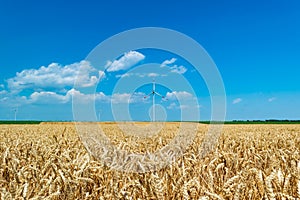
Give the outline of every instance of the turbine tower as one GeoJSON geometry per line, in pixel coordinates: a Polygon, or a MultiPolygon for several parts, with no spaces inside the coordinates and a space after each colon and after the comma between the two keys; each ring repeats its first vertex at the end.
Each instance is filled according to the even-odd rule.
{"type": "Polygon", "coordinates": [[[155,119],[155,95],[161,96],[160,97],[164,100],[168,100],[164,97],[166,96],[163,96],[157,92],[156,93],[155,86],[155,81],[153,78],[153,83],[152,92],[150,93],[146,96],[144,96],[144,100],[145,99],[151,96],[152,96],[152,106],[153,110],[152,115],[152,120],[154,123],[155,119]]]}
{"type": "Polygon", "coordinates": [[[17,116],[18,108],[17,106],[14,110],[14,120],[16,121],[17,120],[17,116]]]}

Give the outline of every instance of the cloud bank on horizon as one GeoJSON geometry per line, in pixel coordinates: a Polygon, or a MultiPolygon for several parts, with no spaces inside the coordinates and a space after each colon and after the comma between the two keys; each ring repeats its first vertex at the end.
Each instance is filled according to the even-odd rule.
{"type": "MultiPolygon", "coordinates": [[[[51,117],[48,119],[45,113],[40,115],[45,115],[44,120],[58,119],[72,120],[72,98],[75,97],[80,100],[80,104],[88,104],[95,103],[96,107],[102,112],[102,120],[113,120],[113,115],[107,115],[111,104],[130,104],[135,110],[138,120],[147,120],[149,116],[148,112],[151,107],[151,100],[143,98],[148,94],[151,89],[151,85],[143,89],[132,92],[130,91],[113,91],[113,85],[120,79],[128,80],[128,84],[134,79],[150,79],[165,79],[171,77],[169,80],[175,89],[171,90],[160,88],[168,100],[167,102],[162,102],[158,99],[157,103],[162,104],[171,118],[168,120],[178,120],[180,117],[180,111],[185,110],[190,111],[191,119],[195,110],[201,110],[201,119],[210,120],[210,99],[209,95],[202,97],[197,93],[193,93],[186,88],[181,86],[178,77],[189,75],[193,72],[175,56],[163,59],[158,64],[156,69],[138,70],[132,70],[133,66],[139,67],[140,64],[147,62],[147,55],[137,51],[130,51],[125,53],[116,60],[110,61],[100,70],[91,65],[89,61],[84,60],[74,63],[66,65],[62,65],[58,63],[52,63],[47,66],[42,66],[36,69],[25,69],[19,72],[13,77],[7,79],[5,83],[0,83],[0,106],[2,110],[0,117],[4,119],[12,119],[11,110],[17,107],[28,107],[27,112],[34,112],[33,109],[38,110],[43,110],[47,107],[51,107],[53,111],[59,109],[68,110],[68,116],[63,115],[59,118],[51,117]],[[89,88],[96,88],[96,91],[84,92],[89,90],[89,88]],[[97,88],[99,82],[106,87],[97,88]],[[196,100],[199,105],[191,103],[196,100]]],[[[258,95],[254,94],[253,96],[228,96],[227,99],[232,103],[228,107],[232,119],[242,119],[232,111],[237,109],[241,112],[253,113],[251,119],[257,119],[255,111],[263,109],[257,108],[251,108],[251,102],[258,101],[265,107],[278,106],[280,99],[274,95],[270,96],[258,95]]],[[[263,113],[260,115],[270,118],[272,113],[268,114],[263,113]]],[[[23,119],[27,119],[31,115],[24,115],[23,119]]],[[[199,86],[196,84],[192,84],[197,90],[199,86]]],[[[187,81],[193,81],[190,76],[187,81]]],[[[19,109],[21,114],[23,109],[19,109]]]]}
{"type": "MultiPolygon", "coordinates": [[[[130,72],[129,69],[145,60],[146,56],[139,52],[135,51],[130,51],[125,53],[119,58],[113,61],[108,61],[105,70],[99,70],[92,66],[91,63],[85,60],[67,65],[62,65],[58,63],[52,63],[47,66],[42,66],[37,69],[25,69],[15,74],[17,75],[6,80],[6,85],[1,84],[0,95],[0,106],[18,107],[26,105],[39,105],[40,107],[48,105],[54,106],[57,105],[66,105],[71,103],[73,97],[79,98],[82,104],[86,104],[95,102],[98,104],[121,104],[125,103],[134,104],[142,104],[149,103],[149,101],[145,101],[143,97],[148,94],[143,91],[107,93],[103,91],[96,91],[93,93],[86,93],[81,91],[80,88],[95,88],[101,81],[111,84],[110,79],[116,80],[120,78],[146,78],[167,77],[168,73],[181,75],[187,72],[187,68],[182,65],[175,65],[177,59],[173,58],[163,61],[159,66],[165,70],[165,74],[160,74],[160,71],[130,72]]],[[[187,104],[180,107],[189,108],[188,101],[197,97],[185,90],[166,92],[166,96],[169,100],[168,105],[168,109],[172,108],[176,109],[179,107],[174,107],[174,103],[179,100],[187,104]]]]}

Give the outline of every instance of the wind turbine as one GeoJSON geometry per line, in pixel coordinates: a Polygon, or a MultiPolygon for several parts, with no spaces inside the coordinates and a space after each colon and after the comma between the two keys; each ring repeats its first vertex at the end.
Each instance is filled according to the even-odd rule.
{"type": "Polygon", "coordinates": [[[101,111],[103,110],[99,110],[98,113],[98,120],[100,123],[100,119],[101,111]]]}
{"type": "Polygon", "coordinates": [[[14,110],[14,120],[16,121],[17,120],[17,116],[18,108],[17,106],[14,110]]]}
{"type": "Polygon", "coordinates": [[[155,81],[153,78],[153,83],[152,92],[145,96],[144,95],[144,99],[145,99],[151,96],[152,94],[152,106],[153,110],[152,115],[152,120],[154,123],[155,119],[155,106],[154,108],[155,104],[155,95],[156,95],[160,96],[163,100],[167,100],[165,96],[163,96],[157,92],[156,93],[155,86],[155,81]]]}

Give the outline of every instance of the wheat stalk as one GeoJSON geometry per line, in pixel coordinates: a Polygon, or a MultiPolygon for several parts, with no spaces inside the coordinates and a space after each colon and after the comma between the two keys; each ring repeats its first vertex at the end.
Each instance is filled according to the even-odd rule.
{"type": "Polygon", "coordinates": [[[154,188],[155,193],[158,199],[164,199],[164,188],[163,181],[164,183],[163,179],[160,178],[157,173],[152,173],[151,176],[152,184],[154,188]]]}
{"type": "Polygon", "coordinates": [[[273,190],[272,181],[276,176],[276,171],[273,171],[266,179],[266,187],[268,194],[268,195],[271,200],[275,200],[275,195],[273,190]]]}
{"type": "MultiPolygon", "coordinates": [[[[83,143],[95,144],[87,150],[80,139],[98,133],[91,128],[86,129],[86,136],[79,137],[73,124],[44,123],[36,126],[30,125],[1,125],[0,130],[0,199],[123,199],[224,199],[300,199],[300,154],[298,146],[300,135],[300,125],[226,125],[215,149],[202,158],[200,154],[203,141],[209,142],[211,138],[204,140],[208,125],[199,125],[196,136],[189,147],[184,148],[187,140],[183,132],[172,144],[177,147],[163,153],[158,150],[173,140],[177,133],[179,125],[178,123],[166,123],[159,133],[150,136],[151,128],[147,128],[145,133],[141,132],[138,137],[132,134],[127,135],[114,123],[102,123],[101,127],[116,148],[102,147],[100,142],[95,139],[83,143]],[[167,160],[165,156],[171,156],[173,160],[170,166],[164,166],[158,161],[167,160]],[[137,154],[146,154],[142,159],[138,159],[132,155],[137,154]],[[139,169],[136,173],[126,172],[117,170],[132,170],[139,169]],[[117,166],[128,158],[124,166],[117,166]],[[89,151],[94,151],[91,157],[89,151]],[[180,152],[181,157],[176,157],[180,152]]],[[[127,131],[134,130],[135,126],[129,123],[124,125],[127,131]]]]}
{"type": "Polygon", "coordinates": [[[297,184],[297,196],[300,200],[300,179],[298,179],[297,184]]]}

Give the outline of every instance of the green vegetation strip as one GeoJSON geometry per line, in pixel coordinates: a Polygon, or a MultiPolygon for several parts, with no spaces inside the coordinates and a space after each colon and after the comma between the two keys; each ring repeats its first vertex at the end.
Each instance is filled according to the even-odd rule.
{"type": "MultiPolygon", "coordinates": [[[[300,120],[244,120],[246,121],[238,120],[235,120],[231,121],[220,122],[214,121],[213,122],[207,121],[201,121],[198,123],[209,124],[247,124],[300,124],[300,120]]],[[[3,120],[5,121],[0,121],[0,124],[39,124],[44,121],[29,121],[31,120],[25,121],[26,120],[20,121],[11,121],[3,120]]],[[[57,122],[59,122],[58,120],[57,122]]]]}
{"type": "Polygon", "coordinates": [[[200,121],[199,123],[210,124],[210,123],[217,124],[223,124],[221,123],[228,124],[300,124],[300,120],[244,120],[246,121],[238,120],[232,120],[234,121],[217,122],[204,121],[200,121]]]}

